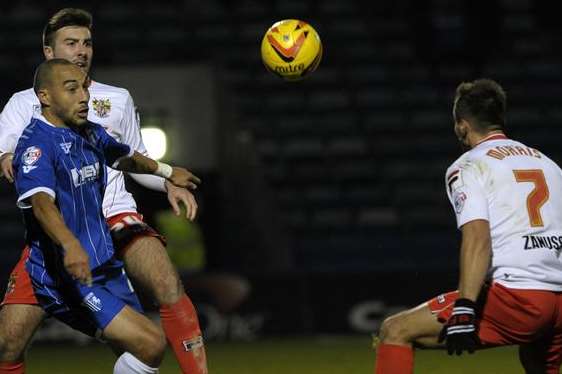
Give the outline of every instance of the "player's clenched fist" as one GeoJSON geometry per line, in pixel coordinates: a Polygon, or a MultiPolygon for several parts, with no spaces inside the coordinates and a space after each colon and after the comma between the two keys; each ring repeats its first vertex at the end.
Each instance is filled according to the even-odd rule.
{"type": "Polygon", "coordinates": [[[183,168],[179,167],[173,167],[171,176],[167,179],[176,186],[181,187],[192,189],[196,189],[197,185],[201,183],[200,179],[189,171],[183,168]]]}
{"type": "Polygon", "coordinates": [[[451,316],[443,328],[439,337],[439,342],[446,340],[446,345],[449,356],[455,353],[459,355],[466,351],[473,354],[475,350],[481,343],[476,330],[476,303],[468,299],[461,298],[456,301],[454,305],[453,311],[451,316]]]}
{"type": "Polygon", "coordinates": [[[67,272],[76,280],[85,285],[92,286],[92,277],[89,265],[89,257],[78,241],[74,241],[68,245],[64,246],[64,265],[67,272]]]}

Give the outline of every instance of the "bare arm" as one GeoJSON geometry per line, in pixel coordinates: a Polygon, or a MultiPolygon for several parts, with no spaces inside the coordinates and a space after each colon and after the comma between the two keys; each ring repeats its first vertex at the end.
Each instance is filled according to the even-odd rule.
{"type": "Polygon", "coordinates": [[[120,159],[118,163],[115,167],[118,170],[135,173],[144,174],[154,174],[159,166],[156,161],[147,157],[136,151],[135,151],[132,156],[120,159]]]}
{"type": "Polygon", "coordinates": [[[33,213],[43,229],[53,242],[63,248],[64,252],[64,265],[67,271],[76,279],[84,284],[91,285],[92,278],[89,266],[89,259],[87,254],[76,237],[67,227],[58,208],[54,203],[53,198],[46,193],[42,192],[38,192],[29,198],[32,207],[33,213]]]}
{"type": "Polygon", "coordinates": [[[459,284],[460,298],[467,298],[475,302],[484,283],[491,259],[491,242],[489,222],[485,220],[475,220],[467,223],[461,227],[462,233],[462,239],[460,259],[460,282],[459,284]]]}
{"type": "Polygon", "coordinates": [[[195,189],[200,182],[200,179],[184,168],[176,167],[171,167],[165,164],[162,164],[135,151],[132,156],[123,158],[114,166],[115,169],[131,173],[148,174],[161,175],[176,186],[181,187],[195,189]],[[170,168],[169,173],[161,170],[163,165],[170,168]]]}

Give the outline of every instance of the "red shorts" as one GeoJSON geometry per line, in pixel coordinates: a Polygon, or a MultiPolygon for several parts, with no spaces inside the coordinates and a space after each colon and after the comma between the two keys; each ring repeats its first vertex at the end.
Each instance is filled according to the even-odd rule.
{"type": "MultiPolygon", "coordinates": [[[[158,239],[165,245],[166,243],[165,238],[144,222],[142,215],[135,213],[122,213],[108,219],[107,222],[110,229],[117,257],[121,259],[134,242],[141,237],[154,237],[158,239]]],[[[26,261],[29,256],[29,247],[26,246],[22,252],[22,256],[11,273],[4,299],[0,305],[11,304],[29,304],[34,305],[38,304],[37,300],[34,293],[31,281],[25,266],[26,261]]]]}
{"type": "Polygon", "coordinates": [[[23,250],[20,259],[10,274],[6,291],[3,301],[0,305],[9,304],[28,304],[37,305],[38,303],[32,285],[31,280],[27,272],[25,265],[26,261],[31,251],[27,245],[23,250]]]}
{"type": "Polygon", "coordinates": [[[130,213],[126,212],[110,217],[107,221],[111,234],[117,258],[122,259],[127,251],[131,248],[132,244],[137,240],[143,237],[154,237],[160,240],[165,247],[166,241],[164,237],[143,221],[143,216],[138,213],[130,213]]]}
{"type": "MultiPolygon", "coordinates": [[[[498,283],[494,283],[490,286],[486,286],[481,297],[478,302],[480,307],[478,331],[480,339],[484,347],[512,345],[540,344],[544,347],[548,363],[559,366],[562,361],[562,293],[549,291],[516,289],[508,288],[498,283]]],[[[453,291],[436,297],[428,302],[431,312],[435,314],[441,323],[445,323],[451,315],[454,303],[458,296],[458,291],[453,291]]]]}

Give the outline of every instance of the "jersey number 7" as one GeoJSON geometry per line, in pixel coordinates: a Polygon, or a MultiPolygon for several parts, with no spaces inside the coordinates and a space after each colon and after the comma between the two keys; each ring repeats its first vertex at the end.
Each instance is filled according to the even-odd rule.
{"type": "Polygon", "coordinates": [[[531,227],[542,227],[544,225],[540,211],[541,208],[549,198],[549,191],[544,174],[542,169],[529,169],[527,170],[513,170],[515,178],[518,183],[530,182],[534,184],[534,189],[529,194],[527,198],[527,208],[531,227]]]}

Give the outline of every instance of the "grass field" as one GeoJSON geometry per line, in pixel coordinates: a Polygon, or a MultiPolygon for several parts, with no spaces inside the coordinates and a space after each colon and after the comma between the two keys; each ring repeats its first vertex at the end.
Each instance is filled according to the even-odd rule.
{"type": "MultiPolygon", "coordinates": [[[[271,339],[248,343],[208,343],[209,374],[372,374],[374,365],[374,352],[370,347],[370,336],[360,337],[322,337],[271,339]]],[[[39,344],[32,347],[28,360],[28,374],[83,374],[112,373],[114,358],[108,349],[99,344],[82,347],[73,347],[69,345],[49,346],[39,344]]],[[[517,350],[511,347],[478,352],[473,355],[458,357],[449,357],[442,351],[417,351],[416,356],[416,374],[512,374],[524,373],[517,362],[517,350]]],[[[179,373],[172,354],[168,352],[159,372],[164,374],[179,373]]]]}

